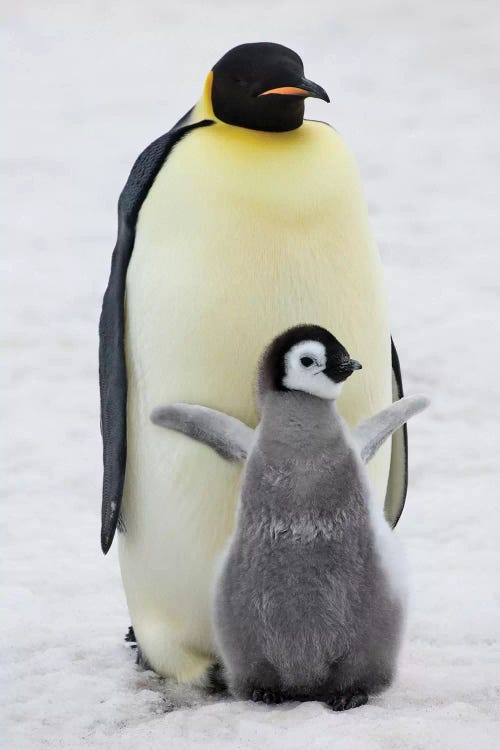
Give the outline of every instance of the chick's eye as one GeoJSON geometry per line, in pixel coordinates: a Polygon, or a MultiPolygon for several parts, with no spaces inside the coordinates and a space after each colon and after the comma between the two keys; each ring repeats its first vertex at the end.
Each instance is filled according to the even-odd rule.
{"type": "Polygon", "coordinates": [[[308,368],[309,367],[314,363],[314,360],[312,358],[305,356],[300,359],[300,361],[303,366],[308,368]]]}

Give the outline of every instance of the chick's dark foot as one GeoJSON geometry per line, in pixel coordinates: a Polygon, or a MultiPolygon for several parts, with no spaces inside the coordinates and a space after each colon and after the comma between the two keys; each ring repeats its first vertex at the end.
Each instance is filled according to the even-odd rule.
{"type": "Polygon", "coordinates": [[[283,700],[282,694],[278,691],[269,690],[260,688],[257,688],[253,690],[251,697],[252,701],[257,702],[262,702],[266,704],[280,704],[283,700]]]}
{"type": "Polygon", "coordinates": [[[337,711],[342,711],[347,710],[361,706],[367,703],[368,699],[368,695],[363,690],[351,690],[336,695],[328,700],[327,703],[332,710],[337,711]]]}

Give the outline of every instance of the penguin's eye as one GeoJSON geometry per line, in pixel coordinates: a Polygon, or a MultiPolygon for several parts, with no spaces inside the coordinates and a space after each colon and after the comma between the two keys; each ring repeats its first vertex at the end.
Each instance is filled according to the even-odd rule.
{"type": "Polygon", "coordinates": [[[303,356],[305,357],[301,357],[300,361],[301,363],[304,367],[309,368],[314,362],[315,361],[311,358],[307,356],[303,356]]]}
{"type": "Polygon", "coordinates": [[[242,77],[238,75],[236,76],[235,76],[233,80],[240,86],[244,87],[247,86],[247,81],[242,77]]]}

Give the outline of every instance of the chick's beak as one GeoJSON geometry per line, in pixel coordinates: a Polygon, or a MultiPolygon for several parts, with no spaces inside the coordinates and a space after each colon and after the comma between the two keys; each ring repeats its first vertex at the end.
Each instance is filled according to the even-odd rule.
{"type": "Polygon", "coordinates": [[[312,97],[321,99],[329,103],[330,100],[325,90],[317,84],[303,77],[301,77],[292,81],[287,85],[268,89],[256,95],[258,96],[275,95],[282,95],[308,97],[312,97]]]}
{"type": "Polygon", "coordinates": [[[336,363],[332,366],[325,369],[324,372],[336,382],[342,382],[352,375],[352,373],[356,370],[362,369],[362,365],[358,361],[351,359],[343,361],[341,364],[336,363]]]}
{"type": "Polygon", "coordinates": [[[353,359],[349,359],[349,364],[352,369],[353,370],[357,370],[362,369],[362,364],[357,361],[353,359]]]}

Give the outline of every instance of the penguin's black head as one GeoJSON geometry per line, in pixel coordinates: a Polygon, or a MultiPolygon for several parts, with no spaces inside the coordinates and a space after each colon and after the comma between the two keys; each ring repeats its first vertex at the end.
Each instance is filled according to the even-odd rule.
{"type": "Polygon", "coordinates": [[[299,325],[285,331],[272,341],[262,357],[258,382],[258,391],[261,396],[268,391],[301,391],[328,400],[335,400],[340,394],[343,382],[356,370],[361,369],[361,364],[350,358],[348,353],[341,343],[326,329],[315,325],[299,325]]]}
{"type": "Polygon", "coordinates": [[[213,111],[217,118],[229,124],[256,130],[277,132],[290,131],[301,126],[304,116],[304,99],[310,96],[320,98],[329,103],[328,94],[320,86],[305,78],[302,60],[296,53],[284,46],[273,43],[250,43],[239,45],[228,52],[213,66],[212,99],[213,111]]]}

